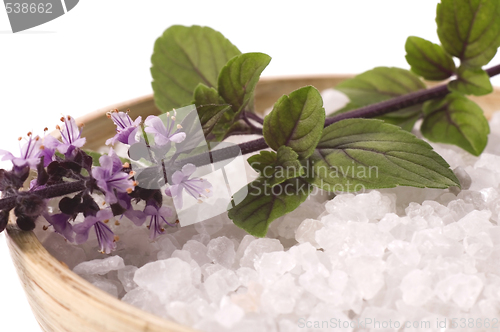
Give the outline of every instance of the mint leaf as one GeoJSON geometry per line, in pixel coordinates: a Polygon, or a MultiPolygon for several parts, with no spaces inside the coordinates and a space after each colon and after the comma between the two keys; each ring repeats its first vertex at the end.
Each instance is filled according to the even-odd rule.
{"type": "Polygon", "coordinates": [[[228,103],[232,105],[233,112],[237,114],[253,102],[253,97],[255,88],[262,72],[267,66],[272,58],[262,53],[245,53],[231,59],[221,70],[218,79],[218,90],[221,97],[228,103]]]}
{"type": "Polygon", "coordinates": [[[397,111],[393,112],[380,116],[376,117],[376,119],[382,120],[387,123],[401,127],[404,130],[411,132],[416,122],[422,115],[422,105],[421,104],[413,106],[397,111]]]}
{"type": "Polygon", "coordinates": [[[325,112],[323,107],[323,100],[318,90],[311,86],[307,86],[294,91],[288,95],[282,96],[275,104],[271,113],[264,118],[263,132],[266,143],[276,151],[282,146],[289,146],[298,154],[299,158],[306,158],[312,154],[317,143],[320,139],[324,124],[325,118],[325,112]]]}
{"type": "Polygon", "coordinates": [[[184,106],[190,103],[192,99],[193,91],[199,83],[203,83],[209,87],[217,87],[217,79],[220,71],[230,59],[241,53],[235,46],[220,33],[208,27],[193,26],[189,27],[176,25],[169,28],[156,40],[153,54],[151,59],[152,63],[151,73],[153,78],[152,86],[154,91],[155,102],[158,108],[164,112],[170,111],[174,108],[184,106]]]}
{"type": "Polygon", "coordinates": [[[298,154],[288,147],[284,146],[279,148],[277,153],[270,151],[261,151],[260,154],[252,156],[248,159],[249,164],[257,171],[261,174],[261,178],[269,185],[272,186],[284,182],[285,180],[297,177],[302,176],[304,172],[301,164],[298,159],[298,154]]]}
{"type": "Polygon", "coordinates": [[[233,115],[231,109],[231,105],[227,104],[218,94],[217,90],[200,83],[196,88],[194,92],[194,100],[204,135],[207,136],[214,128],[217,125],[225,131],[229,125],[228,122],[232,120],[233,115]]]}
{"type": "MultiPolygon", "coordinates": [[[[345,107],[333,114],[342,113],[357,108],[376,103],[425,88],[424,83],[414,74],[407,70],[393,67],[377,67],[340,83],[335,88],[348,96],[350,103],[345,107]]],[[[416,121],[421,116],[421,105],[416,105],[394,112],[390,113],[378,118],[393,124],[401,126],[405,130],[411,131],[416,121]]]]}
{"type": "Polygon", "coordinates": [[[453,75],[456,68],[451,56],[447,54],[441,46],[426,40],[418,37],[411,36],[407,38],[405,46],[407,63],[409,63],[413,72],[428,80],[443,80],[448,78],[453,75]]]}
{"type": "Polygon", "coordinates": [[[484,149],[487,143],[488,135],[490,131],[488,122],[484,115],[482,110],[477,104],[458,93],[451,93],[440,100],[434,100],[424,103],[424,110],[425,116],[420,130],[425,137],[434,142],[453,144],[458,146],[472,154],[478,156],[484,149]]]}
{"type": "Polygon", "coordinates": [[[462,64],[477,68],[487,64],[492,59],[500,45],[500,0],[443,0],[438,4],[436,20],[438,28],[437,32],[442,45],[448,53],[459,58],[462,64]]]}
{"type": "Polygon", "coordinates": [[[406,186],[436,188],[447,188],[451,186],[459,186],[459,182],[444,159],[434,152],[429,144],[396,126],[388,124],[376,119],[346,119],[326,127],[314,153],[309,159],[308,166],[308,173],[311,183],[327,191],[336,191],[349,192],[367,189],[389,188],[399,186],[406,186]]]}
{"type": "Polygon", "coordinates": [[[455,91],[460,92],[464,94],[470,94],[478,96],[487,94],[492,92],[493,88],[490,81],[489,75],[483,70],[479,68],[477,69],[473,69],[461,66],[458,71],[457,79],[449,82],[448,85],[450,91],[455,91]]]}
{"type": "Polygon", "coordinates": [[[246,196],[239,204],[228,210],[228,217],[233,220],[235,225],[243,229],[252,235],[263,238],[266,234],[269,226],[272,221],[296,209],[300,204],[306,200],[312,188],[304,179],[300,178],[290,179],[271,187],[267,185],[264,179],[260,178],[248,184],[248,195],[245,188],[234,195],[234,201],[238,201],[238,198],[246,194],[246,196]]]}
{"type": "Polygon", "coordinates": [[[244,121],[240,120],[239,121],[232,123],[226,130],[226,127],[222,128],[220,128],[220,131],[213,131],[216,135],[216,139],[220,140],[220,141],[232,135],[247,135],[252,134],[252,130],[244,121]]]}
{"type": "Polygon", "coordinates": [[[366,105],[382,101],[425,88],[424,83],[415,75],[409,71],[404,69],[393,67],[377,67],[358,75],[351,79],[345,80],[334,88],[344,93],[354,102],[358,105],[366,105]]]}

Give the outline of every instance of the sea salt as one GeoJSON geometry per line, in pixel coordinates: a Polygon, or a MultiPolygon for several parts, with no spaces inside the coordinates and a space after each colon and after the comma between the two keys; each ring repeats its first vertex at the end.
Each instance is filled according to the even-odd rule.
{"type": "Polygon", "coordinates": [[[125,267],[118,270],[118,272],[117,276],[126,292],[129,292],[134,289],[138,286],[133,280],[135,273],[138,269],[137,267],[133,266],[125,266],[125,267]]]}
{"type": "Polygon", "coordinates": [[[219,302],[222,298],[224,296],[231,292],[235,291],[241,284],[239,279],[235,272],[231,270],[224,268],[216,272],[215,272],[206,278],[203,284],[203,288],[205,292],[208,296],[212,302],[219,302]]]}
{"type": "Polygon", "coordinates": [[[318,220],[312,219],[307,218],[301,222],[295,233],[295,238],[298,243],[311,243],[315,248],[320,248],[319,244],[315,241],[315,235],[316,231],[322,228],[323,224],[318,220]]]}
{"type": "MultiPolygon", "coordinates": [[[[450,145],[431,144],[449,163],[462,184],[462,190],[452,188],[448,190],[401,187],[334,196],[327,193],[314,194],[297,209],[271,223],[267,237],[256,239],[231,223],[226,214],[190,226],[167,228],[165,234],[151,242],[148,229],[131,226],[124,219],[121,226],[109,225],[120,238],[113,256],[104,256],[96,251],[96,237],[91,233],[88,243],[78,246],[70,244],[56,234],[35,230],[45,247],[57,258],[98,288],[139,308],[165,318],[203,331],[272,332],[321,331],[321,327],[306,329],[304,322],[336,322],[335,331],[402,331],[397,329],[358,328],[339,326],[339,322],[353,322],[365,319],[396,322],[415,321],[449,321],[454,318],[479,319],[498,317],[500,301],[500,147],[500,114],[495,114],[488,145],[484,154],[478,158],[450,145]]],[[[404,329],[410,331],[423,331],[428,329],[404,329]]]]}
{"type": "Polygon", "coordinates": [[[149,263],[137,270],[134,276],[134,281],[138,286],[155,294],[164,302],[171,300],[185,299],[196,292],[193,284],[191,268],[190,264],[176,257],[162,260],[149,263]]]}
{"type": "Polygon", "coordinates": [[[208,248],[202,243],[198,241],[193,240],[189,240],[184,245],[182,249],[189,252],[192,259],[194,259],[200,267],[201,266],[211,262],[211,260],[207,255],[208,248]]]}
{"type": "Polygon", "coordinates": [[[80,275],[103,275],[109,272],[114,270],[118,270],[125,267],[123,259],[119,256],[113,256],[103,259],[98,259],[90,261],[83,262],[76,266],[73,270],[76,273],[80,275]]]}
{"type": "Polygon", "coordinates": [[[244,252],[243,256],[240,260],[240,266],[254,267],[255,262],[263,253],[277,251],[283,251],[284,247],[278,239],[261,238],[263,239],[257,239],[249,243],[244,252]]]}
{"type": "Polygon", "coordinates": [[[236,253],[234,248],[234,244],[228,237],[223,236],[210,240],[207,246],[207,252],[206,254],[210,260],[216,263],[226,267],[230,267],[233,265],[236,253]]]}

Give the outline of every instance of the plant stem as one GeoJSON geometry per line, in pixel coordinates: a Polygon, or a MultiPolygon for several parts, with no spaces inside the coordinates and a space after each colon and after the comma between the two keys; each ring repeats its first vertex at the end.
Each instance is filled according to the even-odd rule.
{"type": "MultiPolygon", "coordinates": [[[[57,197],[65,195],[84,190],[86,188],[85,181],[81,180],[77,180],[79,181],[68,182],[57,184],[38,190],[27,192],[20,192],[19,196],[20,195],[29,193],[36,194],[40,197],[45,199],[57,197]]],[[[0,210],[9,210],[15,207],[16,201],[17,196],[5,197],[7,198],[0,199],[0,210]]]]}
{"type": "MultiPolygon", "coordinates": [[[[342,120],[353,118],[371,118],[392,112],[436,98],[442,97],[449,93],[446,83],[432,88],[417,91],[375,104],[370,105],[336,115],[325,120],[325,127],[342,120]]],[[[263,137],[255,140],[250,141],[222,149],[209,152],[211,162],[215,162],[233,158],[241,154],[242,155],[269,148],[263,137]]],[[[32,192],[43,198],[51,198],[61,196],[80,191],[86,188],[84,181],[80,180],[72,182],[59,184],[32,192]]],[[[201,154],[185,158],[175,163],[176,166],[181,166],[187,163],[191,163],[197,166],[202,166],[207,164],[207,159],[206,154],[201,154]]],[[[9,210],[15,207],[16,196],[0,199],[0,210],[9,210]]],[[[500,74],[500,65],[495,66],[485,70],[490,77],[500,74]]],[[[252,113],[245,112],[243,115],[263,125],[263,119],[252,113]]]]}
{"type": "Polygon", "coordinates": [[[258,123],[262,125],[263,125],[264,119],[257,115],[257,114],[245,111],[244,113],[243,111],[243,116],[249,119],[253,120],[258,123]]]}
{"type": "MultiPolygon", "coordinates": [[[[350,111],[333,116],[325,120],[325,127],[341,120],[353,118],[367,118],[376,117],[411,106],[433,99],[443,97],[450,92],[449,91],[446,84],[442,84],[432,88],[420,90],[394,98],[374,104],[369,105],[350,111]]],[[[500,65],[497,65],[486,70],[486,71],[490,77],[500,74],[500,65]]]]}

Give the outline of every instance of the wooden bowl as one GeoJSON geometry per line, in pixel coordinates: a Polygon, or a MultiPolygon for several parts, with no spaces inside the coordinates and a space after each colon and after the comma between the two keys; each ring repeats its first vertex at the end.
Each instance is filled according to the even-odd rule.
{"type": "MultiPolygon", "coordinates": [[[[67,268],[65,264],[60,262],[48,253],[33,233],[20,231],[11,218],[7,231],[7,241],[13,261],[35,316],[43,330],[49,332],[170,332],[186,332],[194,330],[143,311],[134,307],[111,296],[92,285],[67,268]]],[[[98,149],[105,140],[114,135],[114,125],[104,116],[109,109],[132,110],[134,117],[140,115],[145,116],[159,113],[151,95],[92,112],[78,120],[85,123],[84,135],[87,139],[86,149],[98,149]]],[[[334,86],[353,75],[330,75],[324,76],[261,79],[256,92],[256,109],[260,112],[273,105],[279,97],[305,85],[312,85],[321,90],[334,86]]],[[[494,111],[500,107],[500,89],[489,95],[473,99],[481,106],[489,119],[494,111]]]]}

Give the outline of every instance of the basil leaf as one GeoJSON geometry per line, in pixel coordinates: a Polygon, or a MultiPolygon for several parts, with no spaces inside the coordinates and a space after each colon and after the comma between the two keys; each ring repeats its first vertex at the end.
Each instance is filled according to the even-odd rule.
{"type": "Polygon", "coordinates": [[[248,135],[252,134],[252,129],[242,120],[238,120],[230,125],[227,129],[223,128],[221,128],[220,134],[216,132],[216,138],[220,140],[223,140],[232,135],[248,135]],[[224,133],[223,129],[225,129],[224,133]]]}
{"type": "Polygon", "coordinates": [[[231,109],[231,105],[227,104],[218,94],[217,90],[200,83],[196,88],[194,92],[194,100],[204,135],[206,136],[213,130],[215,126],[221,127],[228,126],[228,122],[230,122],[233,116],[231,109]]]}
{"type": "Polygon", "coordinates": [[[218,79],[218,91],[221,97],[228,103],[232,105],[233,112],[237,114],[244,109],[250,104],[253,104],[254,91],[258,81],[262,72],[267,66],[272,58],[262,53],[245,53],[232,58],[221,70],[218,79]]]}
{"type": "Polygon", "coordinates": [[[240,201],[240,203],[228,210],[228,217],[233,220],[235,225],[243,229],[252,235],[259,237],[265,237],[269,226],[272,221],[296,209],[301,203],[305,201],[313,188],[302,178],[290,179],[271,187],[267,185],[265,179],[260,178],[248,184],[248,194],[246,188],[242,189],[234,195],[234,201],[240,201]],[[243,195],[247,196],[241,200],[243,195]]]}
{"type": "Polygon", "coordinates": [[[158,108],[164,112],[170,111],[174,108],[184,106],[190,103],[192,99],[193,91],[199,83],[203,83],[209,87],[217,87],[217,79],[220,71],[230,59],[241,53],[235,46],[220,33],[208,27],[193,26],[189,27],[176,25],[169,28],[156,40],[153,54],[151,59],[152,63],[151,73],[153,78],[152,86],[154,91],[155,102],[158,108]]]}
{"type": "Polygon", "coordinates": [[[283,182],[286,180],[301,176],[304,174],[303,168],[298,159],[298,154],[294,152],[290,147],[283,146],[279,148],[277,153],[270,151],[261,151],[260,154],[255,155],[248,158],[248,162],[254,169],[260,173],[261,177],[268,185],[273,186],[283,182]]]}
{"type": "Polygon", "coordinates": [[[462,64],[472,67],[478,68],[488,63],[496,53],[497,49],[500,45],[500,0],[443,0],[438,4],[436,20],[438,28],[437,32],[444,49],[450,54],[459,58],[462,64]]]}
{"type": "Polygon", "coordinates": [[[424,120],[420,129],[424,137],[432,141],[457,145],[470,153],[477,156],[481,154],[487,143],[488,135],[490,131],[488,122],[484,115],[482,110],[477,104],[458,93],[451,93],[439,100],[434,100],[424,103],[424,111],[425,115],[424,120]]]}
{"type": "Polygon", "coordinates": [[[353,192],[368,189],[389,188],[399,186],[406,186],[436,188],[447,188],[451,186],[459,186],[459,181],[451,170],[445,160],[436,153],[429,144],[396,126],[388,124],[376,119],[346,119],[333,124],[324,129],[323,134],[314,154],[310,157],[308,163],[308,173],[311,183],[327,191],[353,192]]]}
{"type": "Polygon", "coordinates": [[[410,65],[413,72],[428,80],[443,80],[448,78],[454,74],[456,67],[451,56],[447,54],[441,46],[426,40],[418,37],[412,36],[408,37],[405,45],[406,55],[406,60],[410,65]]]}
{"type": "MultiPolygon", "coordinates": [[[[345,107],[333,114],[341,113],[368,105],[376,103],[425,88],[425,84],[414,74],[407,70],[393,67],[377,67],[340,83],[335,88],[348,96],[350,103],[345,107]]],[[[398,111],[387,114],[378,118],[401,127],[406,130],[411,131],[416,121],[421,115],[421,105],[415,105],[398,111]]]]}
{"type": "Polygon", "coordinates": [[[411,132],[416,122],[422,115],[422,105],[421,104],[408,107],[401,110],[393,112],[380,116],[376,117],[376,119],[382,120],[387,123],[401,127],[404,130],[411,132]]]}
{"type": "Polygon", "coordinates": [[[493,88],[490,81],[489,75],[483,70],[479,68],[477,69],[472,69],[465,67],[461,66],[458,71],[457,79],[449,82],[448,87],[450,91],[455,91],[460,92],[464,94],[470,94],[479,96],[487,94],[492,92],[493,88]]]}
{"type": "Polygon", "coordinates": [[[276,151],[282,146],[289,146],[298,154],[299,158],[306,158],[312,154],[317,143],[320,139],[324,124],[325,118],[325,112],[323,107],[323,100],[318,90],[311,86],[307,86],[294,91],[288,95],[282,96],[275,104],[270,114],[264,118],[263,132],[266,143],[276,151]]]}

